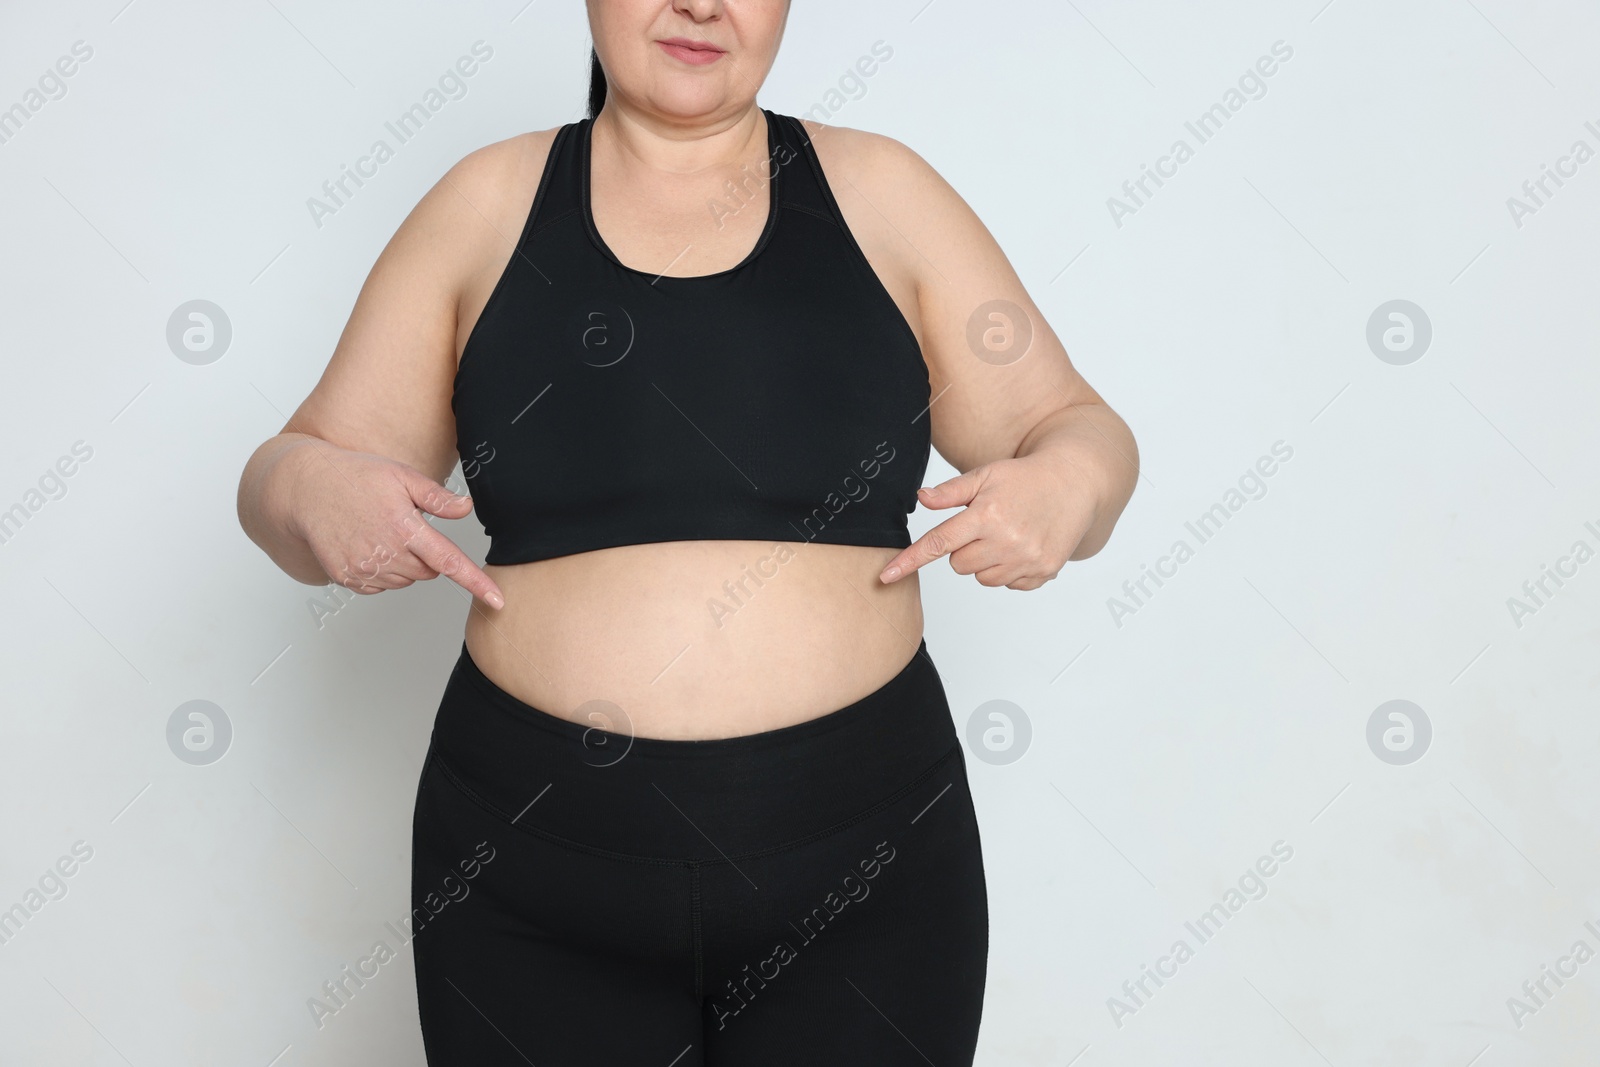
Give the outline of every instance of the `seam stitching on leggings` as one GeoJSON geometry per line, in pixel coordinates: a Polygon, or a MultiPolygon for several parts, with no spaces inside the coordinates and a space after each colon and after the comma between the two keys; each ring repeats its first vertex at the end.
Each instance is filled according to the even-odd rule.
{"type": "Polygon", "coordinates": [[[694,997],[697,1002],[703,998],[703,937],[702,933],[700,863],[694,862],[690,863],[691,886],[691,924],[694,965],[694,997]]]}
{"type": "Polygon", "coordinates": [[[760,858],[785,852],[835,834],[882,811],[897,802],[935,773],[961,750],[958,743],[945,752],[914,779],[888,796],[845,820],[795,840],[761,849],[726,856],[721,860],[678,860],[642,856],[605,849],[573,840],[540,828],[516,824],[510,815],[472,789],[459,776],[437,752],[433,756],[433,763],[468,799],[518,830],[573,850],[621,861],[671,867],[712,864],[725,861],[731,865],[734,860],[760,858]]]}

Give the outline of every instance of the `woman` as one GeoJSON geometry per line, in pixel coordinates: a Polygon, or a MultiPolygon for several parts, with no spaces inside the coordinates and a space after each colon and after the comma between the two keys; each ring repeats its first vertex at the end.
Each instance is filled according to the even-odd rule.
{"type": "Polygon", "coordinates": [[[776,116],[755,103],[789,15],[781,0],[590,0],[595,56],[590,119],[492,144],[465,157],[419,202],[376,262],[322,379],[284,429],[253,455],[240,484],[240,518],[251,537],[295,579],[373,593],[445,574],[473,595],[462,650],[440,705],[414,811],[413,900],[420,1017],[430,1064],[971,1064],[984,990],[988,925],[980,843],[957,734],[923,636],[916,570],[942,556],[984,585],[1032,590],[1104,545],[1134,485],[1136,450],[1127,427],[1076,372],[993,239],[956,193],[917,155],[889,138],[776,116]],[[464,518],[475,507],[492,540],[482,570],[421,517],[464,518]],[[912,544],[905,519],[917,504],[962,509],[912,544]],[[931,444],[963,474],[919,490],[931,444]],[[440,486],[460,456],[472,500],[440,486]]]}

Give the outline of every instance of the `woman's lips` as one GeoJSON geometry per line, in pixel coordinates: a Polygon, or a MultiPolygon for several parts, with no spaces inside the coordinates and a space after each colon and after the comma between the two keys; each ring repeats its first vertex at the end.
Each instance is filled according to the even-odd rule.
{"type": "Polygon", "coordinates": [[[717,61],[725,52],[704,42],[693,41],[683,38],[672,38],[655,42],[669,55],[685,63],[699,66],[708,65],[717,61]]]}

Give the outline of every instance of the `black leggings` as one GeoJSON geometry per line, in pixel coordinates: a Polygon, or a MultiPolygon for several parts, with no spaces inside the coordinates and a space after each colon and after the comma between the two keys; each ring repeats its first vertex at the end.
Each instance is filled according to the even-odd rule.
{"type": "Polygon", "coordinates": [[[924,644],[903,670],[875,693],[822,717],[764,733],[704,741],[635,738],[578,725],[525,704],[490,682],[463,649],[442,697],[413,815],[412,936],[423,1035],[429,1065],[573,1067],[774,1067],[849,1064],[966,1067],[973,1062],[985,982],[989,922],[979,834],[958,738],[941,683],[924,644]]]}

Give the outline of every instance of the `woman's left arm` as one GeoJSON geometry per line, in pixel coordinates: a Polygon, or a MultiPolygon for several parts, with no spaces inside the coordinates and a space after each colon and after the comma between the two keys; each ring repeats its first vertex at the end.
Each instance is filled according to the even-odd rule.
{"type": "Polygon", "coordinates": [[[933,447],[962,474],[918,494],[926,508],[965,508],[933,528],[888,563],[879,578],[889,583],[947,554],[953,569],[984,584],[1031,591],[1056,576],[1067,561],[1088,558],[1103,547],[1136,486],[1138,450],[1128,426],[1075,369],[1059,339],[1037,308],[998,243],[965,201],[917,154],[892,139],[873,137],[853,170],[853,191],[874,203],[905,244],[900,258],[914,278],[933,402],[930,411],[933,447]]]}

